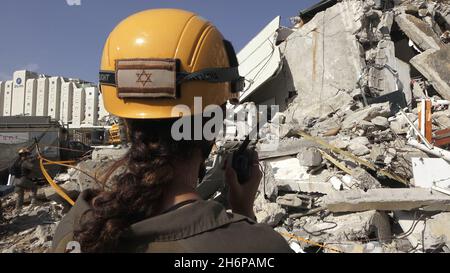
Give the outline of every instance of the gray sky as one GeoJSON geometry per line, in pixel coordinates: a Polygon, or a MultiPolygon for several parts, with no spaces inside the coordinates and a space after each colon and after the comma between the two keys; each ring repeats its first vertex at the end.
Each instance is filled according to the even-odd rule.
{"type": "Polygon", "coordinates": [[[10,79],[14,70],[25,69],[35,71],[42,74],[57,75],[68,77],[76,77],[91,81],[97,82],[98,67],[103,45],[109,33],[121,20],[134,13],[142,10],[154,8],[177,8],[186,9],[197,13],[213,22],[222,32],[226,38],[232,41],[238,51],[256,34],[277,15],[282,15],[282,25],[290,26],[289,18],[297,15],[299,11],[314,4],[317,0],[305,0],[301,1],[287,0],[209,0],[104,0],[2,0],[0,4],[0,80],[10,79]],[[81,1],[81,5],[71,6],[67,3],[81,1]]]}

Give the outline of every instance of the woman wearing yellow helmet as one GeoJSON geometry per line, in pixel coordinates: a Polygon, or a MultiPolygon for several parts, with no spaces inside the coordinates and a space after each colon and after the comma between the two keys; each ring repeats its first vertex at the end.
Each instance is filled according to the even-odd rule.
{"type": "MultiPolygon", "coordinates": [[[[238,74],[236,56],[230,45],[215,27],[200,17],[190,12],[170,9],[145,11],[131,16],[119,24],[108,38],[103,54],[100,81],[106,109],[111,113],[126,120],[131,148],[125,157],[114,166],[110,173],[117,173],[117,167],[125,166],[125,170],[115,176],[107,175],[112,190],[89,190],[82,193],[74,207],[59,225],[54,240],[54,251],[64,251],[68,242],[73,241],[78,242],[83,252],[291,252],[285,240],[268,226],[258,224],[254,221],[253,204],[261,177],[256,152],[253,159],[251,178],[243,184],[239,183],[237,176],[229,164],[224,165],[225,178],[230,188],[229,203],[234,213],[229,213],[222,205],[213,201],[203,201],[196,191],[197,181],[204,162],[210,152],[214,142],[204,137],[175,140],[172,130],[174,123],[180,120],[177,109],[180,104],[189,110],[188,119],[202,116],[205,106],[216,105],[223,107],[242,87],[242,79],[238,74]],[[195,97],[201,97],[201,107],[195,107],[195,97]]],[[[201,118],[202,126],[212,118],[201,118]]]]}

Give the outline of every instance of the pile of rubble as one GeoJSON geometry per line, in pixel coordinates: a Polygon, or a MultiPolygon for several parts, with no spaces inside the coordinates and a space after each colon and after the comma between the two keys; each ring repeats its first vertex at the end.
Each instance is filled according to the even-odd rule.
{"type": "MultiPolygon", "coordinates": [[[[450,252],[450,154],[449,149],[450,138],[450,47],[448,38],[450,33],[450,6],[448,1],[375,1],[343,0],[322,2],[292,20],[297,24],[292,29],[277,28],[274,41],[281,57],[276,73],[246,94],[247,106],[239,108],[239,112],[252,108],[253,103],[275,102],[283,108],[270,124],[265,125],[261,132],[278,136],[281,140],[276,149],[268,151],[260,148],[260,154],[264,167],[264,178],[255,205],[258,221],[272,225],[287,239],[298,252],[450,252]]],[[[258,145],[264,144],[268,140],[263,138],[258,145]]]]}
{"type": "MultiPolygon", "coordinates": [[[[19,212],[14,212],[15,195],[10,195],[3,199],[3,218],[0,222],[0,253],[46,253],[50,252],[54,233],[57,225],[67,211],[65,211],[63,205],[45,200],[40,195],[40,204],[35,206],[27,205],[19,212]]],[[[29,197],[26,197],[24,203],[29,204],[29,197]]]]}

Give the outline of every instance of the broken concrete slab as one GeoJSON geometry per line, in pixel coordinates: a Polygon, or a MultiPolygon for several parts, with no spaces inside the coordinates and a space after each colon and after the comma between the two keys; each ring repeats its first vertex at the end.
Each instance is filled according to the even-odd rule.
{"type": "Polygon", "coordinates": [[[366,146],[359,143],[352,143],[348,148],[349,151],[356,156],[362,156],[366,155],[370,153],[370,149],[366,146]]]}
{"type": "Polygon", "coordinates": [[[299,209],[306,209],[308,210],[312,208],[313,204],[313,198],[309,196],[305,195],[295,194],[286,194],[282,196],[280,196],[276,199],[276,203],[283,207],[299,209]]]}
{"type": "Polygon", "coordinates": [[[341,138],[338,138],[330,142],[330,145],[332,145],[337,148],[342,149],[347,149],[347,148],[350,144],[351,143],[350,139],[346,140],[341,138]]]}
{"type": "MultiPolygon", "coordinates": [[[[410,130],[411,128],[409,123],[407,119],[402,115],[400,115],[396,117],[392,119],[391,118],[390,128],[392,132],[398,135],[402,135],[407,134],[410,130]]],[[[406,115],[410,121],[415,122],[417,119],[417,115],[416,115],[412,113],[407,113],[406,115]]]]}
{"type": "Polygon", "coordinates": [[[389,218],[386,213],[373,210],[370,211],[342,214],[333,214],[329,215],[322,220],[319,218],[299,219],[294,222],[294,233],[301,233],[305,232],[312,240],[322,242],[338,242],[359,241],[372,239],[382,243],[390,242],[392,237],[391,228],[389,218]]]}
{"type": "Polygon", "coordinates": [[[306,148],[310,147],[314,147],[318,146],[314,142],[302,139],[294,138],[286,139],[279,142],[275,150],[265,151],[266,150],[261,150],[260,145],[257,145],[257,149],[260,160],[275,158],[279,158],[283,157],[296,155],[306,148]]]}
{"type": "Polygon", "coordinates": [[[347,149],[353,154],[357,156],[361,156],[366,155],[370,153],[370,149],[365,145],[361,143],[357,142],[352,142],[348,147],[347,149]]]}
{"type": "Polygon", "coordinates": [[[411,59],[411,64],[430,81],[433,86],[440,95],[446,100],[450,100],[450,61],[450,46],[448,46],[438,50],[429,50],[411,59]]]}
{"type": "Polygon", "coordinates": [[[390,124],[387,118],[386,117],[378,116],[371,120],[371,123],[378,127],[382,128],[383,129],[389,128],[390,124]]]}
{"type": "Polygon", "coordinates": [[[439,111],[441,112],[436,112],[432,114],[433,122],[434,122],[439,126],[441,130],[445,129],[450,128],[450,111],[439,111]]]}
{"type": "Polygon", "coordinates": [[[317,193],[322,194],[328,194],[332,193],[336,191],[333,187],[331,183],[327,182],[309,182],[294,180],[278,180],[277,182],[278,188],[279,190],[291,192],[317,193]]]}
{"type": "Polygon", "coordinates": [[[379,181],[376,179],[365,170],[359,167],[358,168],[352,169],[352,175],[351,173],[352,178],[352,182],[357,184],[359,188],[366,191],[366,190],[380,188],[382,187],[379,181]]]}
{"type": "Polygon", "coordinates": [[[420,19],[412,15],[408,14],[400,14],[395,17],[395,21],[403,32],[417,45],[423,50],[435,49],[438,50],[441,48],[441,42],[438,36],[437,36],[429,25],[420,19]]]}
{"type": "Polygon", "coordinates": [[[415,252],[422,252],[423,249],[426,252],[435,252],[445,246],[450,247],[450,229],[447,227],[450,222],[450,213],[441,213],[431,216],[417,214],[417,213],[401,211],[394,212],[394,216],[404,232],[409,231],[409,235],[406,237],[415,248],[415,252]]]}
{"type": "Polygon", "coordinates": [[[391,113],[390,105],[389,101],[384,103],[378,104],[374,104],[370,106],[350,114],[346,117],[342,123],[342,128],[343,130],[347,130],[352,128],[361,121],[365,120],[369,121],[377,116],[380,116],[389,117],[391,113]]]}
{"type": "Polygon", "coordinates": [[[286,121],[292,123],[297,123],[301,125],[308,126],[308,121],[312,119],[326,119],[332,114],[342,109],[349,108],[354,99],[347,93],[339,90],[334,94],[330,94],[324,95],[323,99],[319,102],[313,103],[306,100],[302,101],[302,98],[307,98],[307,94],[301,94],[291,105],[288,109],[286,114],[287,118],[286,121]]]}
{"type": "Polygon", "coordinates": [[[282,158],[269,160],[265,161],[271,166],[274,174],[274,177],[277,181],[282,180],[286,180],[290,179],[295,180],[309,180],[309,175],[307,172],[308,168],[301,166],[299,161],[297,158],[289,157],[284,157],[282,158]]]}
{"type": "MultiPolygon", "coordinates": [[[[315,15],[313,19],[291,34],[287,40],[280,45],[289,67],[296,69],[291,69],[295,89],[302,95],[297,98],[296,111],[299,115],[307,106],[318,105],[326,108],[328,104],[334,102],[326,100],[336,95],[339,90],[353,90],[365,64],[362,45],[357,40],[354,34],[361,30],[364,16],[363,4],[359,1],[347,1],[338,3],[324,11],[315,15]]],[[[327,110],[318,108],[314,115],[323,116],[327,110]]]]}
{"type": "Polygon", "coordinates": [[[375,66],[371,66],[369,69],[369,80],[368,84],[369,88],[376,89],[379,95],[385,95],[398,90],[398,76],[394,74],[394,70],[397,71],[397,66],[395,54],[395,45],[393,41],[389,40],[383,40],[378,43],[376,56],[375,59],[375,66]]]}
{"type": "Polygon", "coordinates": [[[436,192],[430,192],[430,190],[415,188],[411,188],[409,189],[372,189],[365,192],[361,190],[351,190],[331,193],[324,198],[327,209],[333,212],[345,212],[360,211],[375,210],[388,211],[422,209],[426,211],[450,211],[450,196],[436,192]]]}

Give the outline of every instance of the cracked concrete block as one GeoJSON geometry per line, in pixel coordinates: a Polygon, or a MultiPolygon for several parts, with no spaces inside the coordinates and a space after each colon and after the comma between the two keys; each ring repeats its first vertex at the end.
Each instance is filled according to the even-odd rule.
{"type": "Polygon", "coordinates": [[[450,46],[448,46],[438,50],[428,50],[419,55],[418,55],[411,59],[411,64],[430,81],[433,86],[440,95],[446,100],[450,100],[450,46]]]}
{"type": "Polygon", "coordinates": [[[435,114],[434,112],[432,117],[433,119],[440,128],[441,129],[445,129],[450,128],[450,112],[436,112],[435,114]]]}
{"type": "Polygon", "coordinates": [[[390,242],[392,237],[390,221],[386,213],[373,210],[370,211],[344,214],[332,214],[328,216],[323,220],[313,218],[305,223],[305,221],[300,219],[294,223],[294,233],[302,233],[306,229],[315,241],[324,242],[340,242],[344,243],[349,242],[354,242],[371,239],[376,240],[381,243],[385,243],[390,242]]]}
{"type": "Polygon", "coordinates": [[[347,149],[350,144],[350,140],[345,140],[338,138],[330,142],[331,145],[340,149],[347,149]]]}
{"type": "Polygon", "coordinates": [[[311,209],[313,204],[313,201],[311,197],[306,195],[292,194],[286,194],[282,196],[280,196],[276,199],[276,203],[282,206],[283,207],[301,209],[311,209]]]}
{"type": "Polygon", "coordinates": [[[298,159],[301,166],[310,167],[314,167],[319,166],[322,162],[322,157],[319,151],[315,148],[311,147],[312,148],[307,148],[300,152],[297,156],[298,159]]]}
{"type": "Polygon", "coordinates": [[[424,219],[417,219],[421,216],[416,213],[410,212],[395,211],[394,215],[404,232],[411,230],[410,234],[407,238],[413,246],[417,246],[417,251],[422,252],[422,248],[424,248],[426,252],[434,252],[446,246],[450,247],[450,230],[448,226],[450,222],[450,213],[447,212],[441,213],[426,217],[426,226],[424,219]]]}
{"type": "Polygon", "coordinates": [[[404,33],[417,45],[423,50],[434,49],[439,50],[441,47],[441,43],[439,37],[437,36],[429,25],[420,19],[412,15],[408,14],[400,14],[395,17],[396,22],[404,33]]]}
{"type": "Polygon", "coordinates": [[[301,92],[294,102],[288,109],[286,115],[286,123],[294,122],[301,124],[305,124],[307,120],[312,119],[327,118],[331,114],[336,112],[341,109],[344,109],[350,105],[353,101],[353,99],[347,92],[337,91],[336,94],[324,94],[323,99],[319,102],[308,102],[309,99],[307,94],[301,92]]]}
{"type": "Polygon", "coordinates": [[[324,202],[329,210],[333,212],[344,212],[361,211],[374,210],[389,211],[422,209],[426,211],[450,211],[450,196],[445,195],[437,192],[430,192],[430,190],[417,188],[399,189],[371,189],[366,192],[359,190],[351,190],[335,193],[328,195],[324,198],[324,202]]]}
{"type": "Polygon", "coordinates": [[[369,67],[369,87],[378,90],[379,95],[385,95],[398,90],[397,80],[397,76],[391,70],[397,70],[397,66],[395,54],[395,45],[393,41],[389,40],[382,40],[378,43],[376,56],[375,61],[376,67],[369,67]]]}
{"type": "Polygon", "coordinates": [[[386,117],[378,116],[371,120],[371,124],[372,123],[377,126],[384,129],[389,128],[390,124],[387,118],[386,117]]]}
{"type": "MultiPolygon", "coordinates": [[[[397,116],[395,119],[390,122],[390,128],[392,131],[394,133],[398,135],[403,135],[408,133],[408,132],[411,128],[406,118],[402,115],[401,116],[397,116]]],[[[411,113],[407,113],[408,119],[409,119],[413,122],[415,122],[417,120],[417,116],[411,113]]]]}
{"type": "MultiPolygon", "coordinates": [[[[353,90],[365,64],[364,53],[362,46],[357,40],[354,34],[362,28],[361,20],[364,15],[361,1],[347,1],[338,3],[324,11],[316,14],[314,18],[290,35],[288,39],[279,46],[282,51],[291,70],[294,85],[299,94],[297,98],[295,109],[301,112],[307,107],[313,105],[322,105],[316,111],[311,113],[320,117],[326,115],[327,107],[336,111],[340,108],[334,106],[334,101],[328,99],[336,95],[339,90],[353,90]],[[332,107],[328,107],[330,103],[332,107]]],[[[288,120],[293,119],[288,116],[288,120]]]]}
{"type": "Polygon", "coordinates": [[[386,103],[375,104],[360,110],[352,113],[346,117],[342,123],[342,129],[345,130],[351,129],[361,121],[364,120],[369,121],[377,116],[380,116],[389,117],[391,113],[390,108],[390,103],[388,102],[384,102],[386,103]]]}
{"type": "Polygon", "coordinates": [[[360,143],[351,143],[348,147],[347,149],[352,153],[357,156],[361,156],[366,155],[370,153],[370,149],[366,146],[360,143]]]}
{"type": "Polygon", "coordinates": [[[358,188],[365,190],[380,188],[382,187],[382,186],[378,180],[371,175],[365,170],[359,167],[352,170],[352,182],[354,182],[358,184],[358,188]]]}

